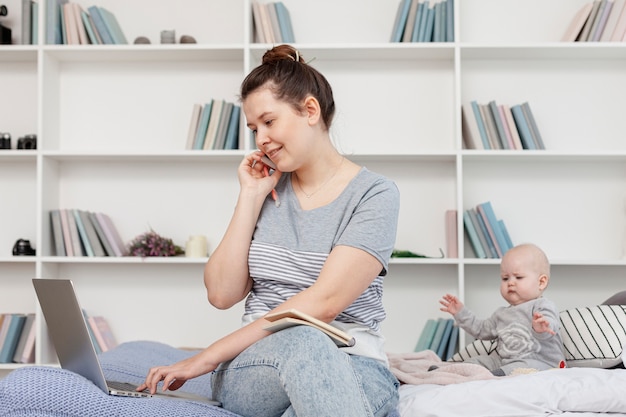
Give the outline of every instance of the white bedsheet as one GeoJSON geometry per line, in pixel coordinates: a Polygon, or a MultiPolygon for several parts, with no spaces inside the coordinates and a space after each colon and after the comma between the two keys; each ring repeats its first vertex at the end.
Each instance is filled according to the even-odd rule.
{"type": "Polygon", "coordinates": [[[400,403],[399,410],[402,417],[448,417],[453,416],[474,417],[529,417],[553,415],[579,417],[595,416],[599,413],[615,413],[610,417],[626,417],[626,369],[607,370],[594,368],[568,368],[551,370],[524,375],[505,377],[493,380],[474,381],[448,385],[403,385],[400,389],[400,403]]]}

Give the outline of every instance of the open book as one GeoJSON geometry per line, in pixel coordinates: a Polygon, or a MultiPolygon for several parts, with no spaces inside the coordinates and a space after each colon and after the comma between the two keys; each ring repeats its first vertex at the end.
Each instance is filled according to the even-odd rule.
{"type": "Polygon", "coordinates": [[[274,332],[290,327],[298,325],[306,325],[311,326],[320,330],[329,336],[335,343],[338,347],[350,347],[355,345],[355,339],[343,331],[333,326],[295,309],[287,310],[269,314],[263,317],[271,323],[264,328],[267,330],[274,332]]]}

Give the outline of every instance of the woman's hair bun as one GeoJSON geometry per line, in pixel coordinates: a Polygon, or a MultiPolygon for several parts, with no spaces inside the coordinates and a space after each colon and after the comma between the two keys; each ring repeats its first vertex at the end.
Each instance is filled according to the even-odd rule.
{"type": "Polygon", "coordinates": [[[273,63],[284,60],[287,61],[305,63],[302,57],[297,49],[291,46],[286,44],[282,44],[274,47],[263,54],[262,64],[268,64],[273,63]]]}

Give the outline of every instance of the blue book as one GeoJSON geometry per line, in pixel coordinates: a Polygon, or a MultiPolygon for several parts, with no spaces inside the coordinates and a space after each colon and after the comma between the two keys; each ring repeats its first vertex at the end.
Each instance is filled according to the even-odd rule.
{"type": "Polygon", "coordinates": [[[413,29],[412,35],[411,38],[411,42],[418,42],[419,37],[420,23],[426,6],[423,2],[419,2],[418,6],[415,23],[413,29]]]}
{"type": "Polygon", "coordinates": [[[104,8],[100,7],[100,14],[104,23],[108,30],[109,34],[110,34],[114,44],[128,44],[127,40],[119,23],[113,13],[104,8]]]}
{"type": "Polygon", "coordinates": [[[238,149],[239,130],[240,124],[240,106],[235,105],[232,111],[228,128],[226,135],[226,139],[224,149],[238,149]]]}
{"type": "Polygon", "coordinates": [[[517,129],[524,149],[535,150],[536,148],[529,125],[524,115],[521,105],[511,105],[511,110],[515,123],[517,129]]]}
{"type": "Polygon", "coordinates": [[[436,329],[432,340],[430,344],[428,349],[436,352],[442,339],[446,325],[446,319],[442,318],[438,318],[436,322],[436,329]]]}
{"type": "Polygon", "coordinates": [[[401,42],[406,23],[408,19],[408,16],[411,3],[411,0],[401,0],[399,5],[394,24],[391,38],[391,42],[401,42]]]}
{"type": "Polygon", "coordinates": [[[488,103],[489,109],[493,118],[497,133],[502,149],[511,149],[510,145],[509,145],[505,129],[505,127],[501,118],[497,104],[494,99],[488,103]]]}
{"type": "Polygon", "coordinates": [[[414,351],[417,352],[429,349],[431,343],[436,331],[437,325],[437,321],[433,319],[428,319],[425,324],[421,334],[415,347],[414,351]]]}
{"type": "Polygon", "coordinates": [[[80,238],[82,244],[84,248],[87,255],[91,257],[96,256],[92,248],[84,225],[78,209],[71,210],[74,217],[80,238]]]}
{"type": "Polygon", "coordinates": [[[531,110],[528,102],[523,102],[521,106],[525,120],[528,122],[529,127],[536,149],[542,150],[545,149],[545,146],[539,130],[531,110]]]}
{"type": "Polygon", "coordinates": [[[282,41],[286,43],[295,43],[295,38],[291,21],[288,9],[285,6],[281,1],[279,1],[274,3],[281,33],[282,41]]]}
{"type": "Polygon", "coordinates": [[[446,42],[454,42],[454,0],[445,0],[446,10],[446,42]]]}
{"type": "Polygon", "coordinates": [[[48,44],[63,44],[63,37],[62,14],[62,5],[68,2],[68,0],[48,0],[46,3],[46,37],[45,42],[48,44]]]}
{"type": "Polygon", "coordinates": [[[95,32],[95,28],[92,26],[92,22],[87,12],[83,10],[81,10],[81,19],[82,21],[88,36],[89,40],[91,44],[99,44],[100,42],[97,37],[95,32]]]}
{"type": "Polygon", "coordinates": [[[472,111],[476,120],[478,127],[481,139],[484,149],[491,149],[485,125],[481,115],[480,109],[478,104],[476,100],[472,100],[471,103],[472,111]]]}
{"type": "Polygon", "coordinates": [[[457,353],[458,349],[459,341],[459,327],[455,326],[453,326],[445,356],[445,360],[448,360],[457,353]]]}
{"type": "Polygon", "coordinates": [[[27,316],[22,314],[12,314],[9,316],[5,316],[6,321],[10,316],[10,321],[7,330],[5,338],[0,350],[0,363],[12,363],[22,330],[26,321],[27,316]]]}
{"type": "Polygon", "coordinates": [[[476,218],[480,226],[483,235],[487,243],[487,249],[489,252],[488,258],[499,258],[496,250],[495,245],[491,238],[486,226],[485,221],[482,216],[477,213],[476,218]]]}
{"type": "Polygon", "coordinates": [[[503,220],[498,220],[499,225],[502,232],[507,243],[507,250],[513,248],[514,246],[507,229],[503,220]]]}
{"type": "Polygon", "coordinates": [[[480,244],[485,253],[485,258],[490,258],[489,253],[489,245],[478,220],[478,214],[474,208],[467,209],[468,210],[471,221],[473,225],[476,230],[480,244]]]}
{"type": "Polygon", "coordinates": [[[506,240],[502,231],[499,225],[498,220],[492,207],[491,202],[487,201],[479,205],[478,209],[479,213],[484,214],[486,222],[488,222],[487,229],[491,229],[492,235],[492,239],[496,238],[495,239],[495,244],[498,255],[500,258],[505,253],[508,247],[506,240]]]}
{"type": "Polygon", "coordinates": [[[436,351],[437,355],[443,360],[444,360],[450,337],[454,323],[454,319],[444,319],[445,326],[443,330],[442,338],[436,351]]]}
{"type": "Polygon", "coordinates": [[[477,232],[473,223],[470,216],[469,209],[463,212],[464,226],[475,254],[477,258],[487,258],[486,254],[482,246],[478,236],[477,232]]]}
{"type": "Polygon", "coordinates": [[[423,42],[432,42],[433,40],[433,32],[435,16],[435,4],[433,4],[433,7],[429,7],[427,11],[426,28],[425,27],[424,37],[422,41],[423,42]]]}
{"type": "Polygon", "coordinates": [[[417,41],[420,42],[424,42],[427,23],[428,17],[428,13],[430,9],[429,4],[429,0],[425,0],[423,3],[423,9],[422,14],[420,17],[418,37],[417,41]]]}
{"type": "Polygon", "coordinates": [[[433,36],[432,39],[433,42],[441,42],[442,40],[443,29],[443,25],[445,17],[444,12],[445,14],[445,7],[443,3],[440,2],[435,5],[434,10],[435,15],[434,18],[433,36]]]}
{"type": "Polygon", "coordinates": [[[87,9],[93,21],[95,27],[101,39],[103,44],[115,44],[115,42],[105,23],[100,10],[98,6],[91,6],[87,9]]]}
{"type": "Polygon", "coordinates": [[[205,137],[207,131],[212,108],[213,100],[209,101],[211,102],[206,103],[203,107],[200,117],[193,146],[193,150],[202,150],[204,146],[205,137]]]}

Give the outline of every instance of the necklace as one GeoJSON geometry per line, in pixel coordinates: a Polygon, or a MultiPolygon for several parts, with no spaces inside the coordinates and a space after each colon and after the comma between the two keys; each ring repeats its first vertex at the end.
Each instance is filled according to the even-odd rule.
{"type": "Polygon", "coordinates": [[[341,159],[340,164],[338,164],[333,174],[316,189],[313,192],[309,193],[305,192],[301,185],[298,177],[296,173],[296,179],[298,187],[303,194],[304,194],[307,199],[309,199],[318,192],[333,179],[338,172],[345,158],[342,155],[341,159]]]}

